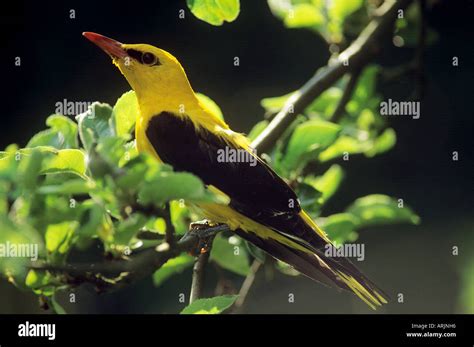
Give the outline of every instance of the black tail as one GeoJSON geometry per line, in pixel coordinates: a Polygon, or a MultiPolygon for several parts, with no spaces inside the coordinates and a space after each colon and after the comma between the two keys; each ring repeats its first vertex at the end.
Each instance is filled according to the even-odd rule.
{"type": "Polygon", "coordinates": [[[366,277],[346,258],[334,258],[325,256],[324,252],[312,253],[300,250],[281,243],[273,239],[264,239],[259,237],[253,233],[249,233],[242,230],[236,230],[235,232],[244,239],[252,243],[277,259],[282,261],[294,267],[297,271],[318,282],[332,287],[336,287],[353,292],[365,302],[373,309],[387,302],[385,294],[372,282],[366,277]]]}

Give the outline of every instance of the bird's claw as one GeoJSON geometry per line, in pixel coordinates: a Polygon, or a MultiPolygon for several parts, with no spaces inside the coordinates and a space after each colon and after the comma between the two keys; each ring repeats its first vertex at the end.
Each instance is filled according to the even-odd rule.
{"type": "Polygon", "coordinates": [[[190,223],[188,233],[197,235],[198,239],[195,247],[188,253],[193,256],[197,256],[201,254],[206,253],[210,250],[214,236],[215,235],[207,236],[205,230],[211,228],[216,225],[208,220],[203,220],[190,223]]]}

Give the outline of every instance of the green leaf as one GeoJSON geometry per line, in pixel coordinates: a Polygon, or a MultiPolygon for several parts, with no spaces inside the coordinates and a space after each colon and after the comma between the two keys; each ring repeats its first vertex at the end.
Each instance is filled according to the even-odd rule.
{"type": "Polygon", "coordinates": [[[353,94],[352,98],[358,101],[363,107],[367,107],[367,100],[372,97],[375,93],[375,89],[377,82],[377,75],[380,69],[377,65],[370,65],[363,70],[360,76],[353,94]]]}
{"type": "Polygon", "coordinates": [[[204,186],[201,180],[197,177],[189,173],[181,172],[177,173],[173,172],[165,172],[158,175],[148,184],[141,189],[139,193],[139,198],[142,203],[147,204],[154,203],[158,205],[170,200],[181,199],[188,199],[199,198],[203,196],[205,192],[204,186]]]}
{"type": "Polygon", "coordinates": [[[328,41],[339,43],[342,40],[343,26],[346,17],[355,12],[363,5],[364,0],[333,0],[329,1],[317,0],[268,0],[268,4],[273,14],[284,21],[285,26],[292,28],[300,28],[302,27],[317,31],[328,41]]]}
{"type": "Polygon", "coordinates": [[[327,200],[333,196],[339,187],[344,177],[344,173],[342,168],[338,165],[334,164],[321,176],[316,177],[312,176],[308,176],[304,178],[304,183],[309,184],[322,193],[319,200],[319,203],[324,204],[327,200]]]}
{"type": "Polygon", "coordinates": [[[25,279],[25,283],[27,287],[33,288],[37,287],[43,284],[43,278],[45,274],[44,272],[39,272],[33,269],[31,271],[30,269],[25,279]]]}
{"type": "Polygon", "coordinates": [[[234,21],[237,17],[240,11],[240,0],[187,0],[187,6],[196,17],[212,25],[218,26],[222,25],[225,21],[230,22],[234,21]]]}
{"type": "Polygon", "coordinates": [[[73,173],[78,175],[84,178],[86,171],[86,161],[84,153],[80,150],[74,149],[62,149],[64,150],[52,151],[47,151],[48,154],[43,162],[41,173],[73,173]]]}
{"type": "Polygon", "coordinates": [[[118,187],[129,190],[134,191],[143,181],[143,179],[148,170],[148,166],[143,162],[139,160],[134,160],[133,162],[129,162],[125,167],[127,169],[125,173],[119,177],[116,181],[118,187]]]}
{"type": "Polygon", "coordinates": [[[293,2],[290,0],[283,0],[285,1],[279,0],[268,0],[267,2],[269,7],[271,11],[275,16],[280,18],[283,19],[287,13],[292,7],[291,3],[293,2]]]}
{"type": "Polygon", "coordinates": [[[419,224],[421,218],[413,212],[409,207],[404,205],[403,201],[398,201],[386,195],[374,194],[357,199],[353,204],[345,210],[358,218],[357,228],[360,228],[375,225],[389,224],[404,223],[419,224]]]}
{"type": "MultiPolygon", "coordinates": [[[[147,232],[147,236],[149,235],[151,236],[152,234],[165,235],[166,231],[166,220],[160,217],[156,218],[152,217],[147,222],[144,228],[147,232]]],[[[143,239],[143,233],[139,238],[143,239]]]]}
{"type": "Polygon", "coordinates": [[[10,194],[9,193],[9,186],[10,186],[8,182],[2,181],[0,178],[0,215],[6,215],[8,212],[10,207],[9,205],[8,198],[10,194]]]}
{"type": "Polygon", "coordinates": [[[329,2],[326,2],[328,17],[328,22],[327,26],[329,33],[329,40],[336,43],[342,40],[343,27],[346,17],[359,9],[363,5],[364,1],[362,0],[333,0],[329,2]]]}
{"type": "Polygon", "coordinates": [[[254,258],[258,260],[263,264],[265,263],[267,255],[265,252],[253,244],[249,242],[246,241],[245,244],[250,255],[254,258]]]}
{"type": "Polygon", "coordinates": [[[81,216],[80,222],[80,226],[76,229],[76,234],[83,239],[87,239],[97,235],[101,229],[101,227],[104,223],[104,217],[105,211],[103,207],[90,201],[89,200],[85,206],[85,209],[81,216]]]}
{"type": "Polygon", "coordinates": [[[128,245],[133,236],[135,236],[138,231],[146,224],[147,220],[143,215],[137,213],[132,215],[126,219],[120,222],[117,228],[117,231],[114,237],[115,243],[123,245],[128,245]]]}
{"type": "Polygon", "coordinates": [[[361,153],[370,148],[368,143],[364,142],[360,142],[356,139],[350,136],[342,135],[330,146],[319,154],[319,160],[322,162],[328,161],[335,158],[341,157],[346,154],[352,154],[361,153]]]}
{"type": "Polygon", "coordinates": [[[245,277],[249,272],[250,268],[248,252],[242,239],[236,236],[227,237],[219,234],[215,238],[212,246],[210,259],[217,263],[220,267],[245,277]]]}
{"type": "MultiPolygon", "coordinates": [[[[320,114],[326,118],[328,118],[334,111],[337,106],[337,104],[343,93],[341,88],[337,87],[330,87],[325,91],[317,98],[305,109],[305,113],[309,115],[313,115],[315,113],[319,115],[320,114]]],[[[292,92],[281,96],[275,97],[271,97],[262,99],[260,103],[262,107],[266,110],[266,114],[273,114],[279,112],[283,108],[288,99],[296,92],[292,92]]]]}
{"type": "Polygon", "coordinates": [[[288,11],[284,19],[284,23],[286,27],[291,28],[314,27],[319,27],[323,25],[325,21],[324,16],[318,8],[311,4],[307,3],[301,3],[293,6],[292,10],[288,11]]]}
{"type": "Polygon", "coordinates": [[[260,103],[262,107],[266,110],[267,113],[276,113],[280,111],[283,107],[288,99],[295,93],[293,92],[281,96],[275,97],[270,97],[262,99],[260,103]]]}
{"type": "Polygon", "coordinates": [[[66,221],[61,223],[48,225],[45,234],[46,248],[49,252],[54,253],[65,254],[70,248],[74,231],[77,228],[78,224],[77,222],[66,221]]]}
{"type": "MultiPolygon", "coordinates": [[[[130,161],[138,157],[139,155],[135,139],[124,144],[124,153],[120,161],[119,162],[119,166],[123,166],[130,161]]],[[[153,159],[153,160],[157,161],[154,159],[153,159]]]]}
{"type": "Polygon", "coordinates": [[[205,109],[214,115],[218,118],[223,120],[224,118],[222,112],[220,108],[212,99],[205,95],[200,93],[196,93],[196,95],[200,103],[203,107],[205,109]]]}
{"type": "Polygon", "coordinates": [[[87,111],[76,116],[78,123],[79,135],[82,143],[87,152],[89,151],[94,143],[97,143],[100,138],[115,136],[115,128],[112,123],[112,109],[110,105],[96,102],[94,102],[87,111]]]}
{"type": "Polygon", "coordinates": [[[287,276],[293,276],[293,277],[301,275],[300,274],[300,272],[299,272],[294,268],[290,265],[284,262],[277,260],[275,265],[276,269],[280,271],[282,273],[287,276]]]}
{"type": "Polygon", "coordinates": [[[43,271],[29,270],[29,271],[25,279],[25,285],[33,290],[36,294],[40,295],[44,295],[49,297],[53,295],[54,289],[53,283],[54,279],[49,273],[43,271]]]}
{"type": "Polygon", "coordinates": [[[33,229],[30,225],[11,220],[5,215],[0,215],[0,274],[4,276],[12,283],[19,286],[24,286],[25,281],[30,263],[35,254],[30,254],[32,257],[10,257],[6,255],[7,249],[7,245],[14,246],[18,249],[21,246],[28,245],[39,252],[35,255],[41,258],[44,254],[44,245],[41,237],[37,231],[33,229]]]}
{"type": "Polygon", "coordinates": [[[298,184],[297,195],[300,202],[302,208],[307,211],[314,212],[319,211],[320,205],[319,201],[320,201],[322,195],[320,191],[316,189],[314,185],[307,184],[302,182],[303,183],[298,184]]]}
{"type": "Polygon", "coordinates": [[[21,162],[18,168],[19,179],[19,183],[24,187],[24,189],[32,191],[36,188],[38,181],[38,177],[42,170],[42,165],[44,158],[43,154],[39,151],[36,150],[31,153],[31,155],[19,156],[21,162]]]}
{"type": "Polygon", "coordinates": [[[176,274],[178,274],[182,272],[193,265],[195,258],[187,254],[181,254],[179,257],[173,258],[169,260],[158,270],[154,273],[153,278],[154,285],[158,287],[163,283],[169,278],[176,274]]]}
{"type": "MultiPolygon", "coordinates": [[[[113,167],[120,166],[121,163],[126,151],[125,146],[125,142],[124,138],[119,137],[115,136],[108,137],[99,139],[97,147],[95,149],[106,162],[113,167]]],[[[127,162],[125,160],[124,164],[127,162]]]]}
{"type": "Polygon", "coordinates": [[[291,169],[304,166],[311,158],[315,159],[318,157],[314,154],[318,152],[332,144],[336,139],[340,131],[340,127],[336,124],[324,121],[311,120],[297,126],[290,138],[282,163],[287,169],[291,169]]]}
{"type": "Polygon", "coordinates": [[[63,194],[67,195],[82,194],[87,194],[91,192],[95,187],[95,183],[92,181],[86,181],[82,179],[72,179],[74,180],[69,180],[61,184],[55,185],[43,185],[36,191],[40,194],[63,194]]]}
{"type": "Polygon", "coordinates": [[[17,172],[21,157],[21,154],[18,149],[17,145],[9,145],[5,151],[0,151],[0,179],[4,179],[8,181],[12,181],[17,179],[17,172]]]}
{"type": "Polygon", "coordinates": [[[350,213],[338,213],[323,219],[324,223],[321,223],[321,226],[328,235],[331,240],[338,244],[342,244],[346,242],[352,242],[356,240],[358,235],[355,231],[358,219],[350,213]]]}
{"type": "Polygon", "coordinates": [[[375,123],[376,123],[376,117],[375,113],[371,110],[369,109],[365,109],[360,112],[356,122],[358,128],[365,131],[369,131],[373,128],[375,123]]]}
{"type": "Polygon", "coordinates": [[[37,166],[40,161],[41,163],[41,169],[38,174],[61,173],[72,173],[85,178],[86,166],[86,159],[84,154],[81,150],[75,149],[65,149],[59,150],[53,147],[45,146],[41,146],[33,148],[27,148],[19,150],[16,154],[8,153],[9,156],[13,155],[20,161],[24,161],[30,163],[29,160],[34,160],[30,165],[34,165],[26,170],[31,172],[29,174],[32,178],[37,172],[37,166]]]}
{"type": "Polygon", "coordinates": [[[337,106],[338,102],[342,96],[343,92],[341,88],[337,87],[331,87],[325,91],[317,98],[307,107],[306,111],[310,116],[313,113],[321,114],[324,118],[328,119],[333,113],[337,106]]]}
{"type": "Polygon", "coordinates": [[[247,138],[251,141],[255,140],[262,131],[267,127],[269,123],[267,120],[264,120],[257,123],[256,123],[247,136],[247,138]]]}
{"type": "Polygon", "coordinates": [[[177,235],[184,235],[188,230],[189,224],[191,220],[190,215],[190,211],[185,205],[183,201],[170,201],[170,208],[171,220],[174,227],[177,235]]]}
{"type": "Polygon", "coordinates": [[[115,125],[115,131],[118,136],[129,135],[134,127],[136,119],[139,113],[139,109],[138,102],[135,92],[132,90],[123,94],[117,101],[113,108],[112,113],[113,121],[115,125]]]}
{"type": "Polygon", "coordinates": [[[374,142],[372,147],[367,151],[364,153],[369,157],[371,157],[385,152],[391,149],[396,143],[396,135],[395,131],[391,128],[387,128],[381,135],[376,138],[374,142]]]}
{"type": "Polygon", "coordinates": [[[219,296],[206,299],[199,299],[195,301],[191,304],[184,308],[181,312],[181,314],[219,314],[233,305],[236,300],[238,296],[236,295],[227,295],[223,296],[219,296]]]}
{"type": "Polygon", "coordinates": [[[139,200],[144,204],[151,204],[160,205],[171,200],[183,199],[193,201],[220,201],[217,197],[206,191],[204,185],[200,179],[192,174],[184,172],[161,172],[148,183],[140,188],[139,195],[139,200]]]}
{"type": "Polygon", "coordinates": [[[77,124],[66,116],[55,114],[48,117],[45,124],[51,128],[40,132],[32,137],[26,146],[30,148],[40,146],[51,146],[58,149],[73,148],[78,148],[77,133],[77,124]]]}
{"type": "Polygon", "coordinates": [[[363,4],[364,0],[333,0],[329,2],[330,4],[329,8],[328,13],[331,19],[341,22],[350,14],[354,12],[360,8],[363,4]]]}

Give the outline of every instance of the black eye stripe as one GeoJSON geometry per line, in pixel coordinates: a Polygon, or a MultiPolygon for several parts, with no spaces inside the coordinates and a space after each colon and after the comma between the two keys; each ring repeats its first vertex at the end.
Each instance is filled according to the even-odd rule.
{"type": "Polygon", "coordinates": [[[140,62],[141,62],[141,60],[142,52],[132,49],[127,49],[127,54],[132,58],[140,62]]]}
{"type": "Polygon", "coordinates": [[[132,58],[139,62],[139,63],[152,66],[157,65],[161,65],[161,64],[158,58],[151,53],[147,52],[142,52],[137,50],[131,49],[127,49],[127,54],[132,58]]]}

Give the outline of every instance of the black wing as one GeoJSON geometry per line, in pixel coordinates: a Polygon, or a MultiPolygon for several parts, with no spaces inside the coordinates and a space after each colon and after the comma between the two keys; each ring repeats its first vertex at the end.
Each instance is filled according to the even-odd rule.
{"type": "Polygon", "coordinates": [[[219,150],[239,150],[220,137],[204,129],[196,130],[193,123],[185,117],[181,118],[169,112],[163,112],[149,120],[146,132],[147,137],[162,161],[171,165],[178,171],[188,171],[200,177],[205,184],[214,186],[228,195],[231,199],[230,205],[236,210],[246,216],[262,224],[287,234],[298,237],[318,248],[325,244],[301,218],[299,214],[301,208],[293,191],[269,166],[259,159],[254,166],[247,162],[218,162],[219,150]]]}

